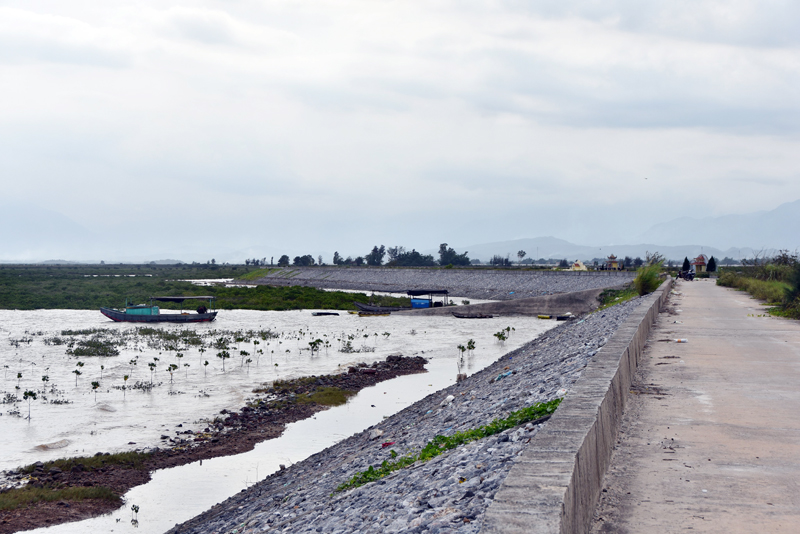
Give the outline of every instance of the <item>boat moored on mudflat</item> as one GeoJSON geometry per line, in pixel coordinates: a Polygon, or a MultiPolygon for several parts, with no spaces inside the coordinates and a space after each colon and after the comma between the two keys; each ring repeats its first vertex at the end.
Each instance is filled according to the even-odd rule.
{"type": "Polygon", "coordinates": [[[159,322],[182,323],[209,322],[216,318],[217,311],[208,311],[208,307],[202,304],[196,308],[196,313],[184,312],[183,307],[184,301],[191,300],[208,301],[209,306],[214,306],[216,298],[212,296],[171,296],[167,297],[150,297],[150,304],[128,305],[127,300],[125,307],[120,309],[101,307],[100,311],[103,315],[116,322],[126,322],[149,323],[159,322]],[[153,302],[173,302],[182,304],[180,312],[174,313],[161,313],[161,309],[153,302]]]}

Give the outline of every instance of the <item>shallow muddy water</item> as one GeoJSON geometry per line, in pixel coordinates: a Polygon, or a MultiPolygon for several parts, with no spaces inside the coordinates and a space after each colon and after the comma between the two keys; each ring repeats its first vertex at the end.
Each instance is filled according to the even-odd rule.
{"type": "MultiPolygon", "coordinates": [[[[381,411],[381,416],[390,415],[405,405],[455,381],[459,352],[456,347],[474,338],[477,349],[465,360],[463,372],[471,374],[553,326],[554,322],[522,317],[499,318],[487,320],[461,320],[450,317],[389,316],[364,318],[344,313],[340,316],[312,317],[310,311],[265,312],[239,310],[222,312],[215,323],[182,326],[158,324],[154,327],[173,330],[190,329],[211,339],[230,331],[271,330],[278,338],[231,344],[226,362],[214,356],[218,351],[209,347],[204,354],[192,347],[179,347],[180,351],[151,349],[141,338],[131,338],[116,357],[69,356],[64,345],[45,345],[45,340],[70,329],[103,328],[122,335],[135,329],[130,324],[110,322],[97,312],[64,310],[22,311],[1,310],[0,315],[0,388],[4,402],[0,407],[0,470],[58,458],[137,449],[161,445],[161,435],[174,436],[175,430],[201,429],[224,408],[239,409],[252,395],[253,388],[271,380],[340,372],[352,363],[380,361],[390,354],[419,355],[430,359],[429,372],[411,380],[415,387],[405,390],[392,411],[381,411]],[[492,335],[507,326],[514,329],[503,347],[492,335]],[[308,344],[315,339],[327,340],[330,346],[312,354],[308,344]],[[38,398],[30,403],[31,420],[27,419],[29,405],[21,397],[27,391],[36,391],[38,398]],[[128,374],[128,386],[155,384],[151,389],[119,390],[128,374]],[[338,349],[349,340],[353,349],[370,352],[342,353],[338,349]],[[178,366],[170,381],[169,364],[178,366]],[[156,364],[152,374],[147,364],[156,364]],[[91,382],[99,382],[95,391],[91,382]]],[[[351,431],[336,434],[333,442],[373,423],[359,424],[351,431]]],[[[339,411],[345,412],[367,394],[363,392],[339,411]]],[[[326,440],[316,451],[332,443],[326,440]]],[[[262,477],[271,472],[265,466],[262,477]]]]}

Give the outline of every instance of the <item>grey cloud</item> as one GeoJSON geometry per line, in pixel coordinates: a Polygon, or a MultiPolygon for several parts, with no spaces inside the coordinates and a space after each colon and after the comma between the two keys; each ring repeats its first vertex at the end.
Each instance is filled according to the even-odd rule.
{"type": "Polygon", "coordinates": [[[98,43],[67,42],[53,38],[48,38],[36,36],[12,36],[0,34],[0,62],[7,63],[26,63],[36,61],[55,63],[61,63],[119,69],[129,67],[132,61],[131,56],[127,51],[111,48],[98,43]]]}
{"type": "Polygon", "coordinates": [[[194,10],[179,8],[170,11],[168,16],[170,25],[183,37],[208,44],[231,44],[235,42],[235,30],[233,26],[231,17],[222,11],[194,10]]]}

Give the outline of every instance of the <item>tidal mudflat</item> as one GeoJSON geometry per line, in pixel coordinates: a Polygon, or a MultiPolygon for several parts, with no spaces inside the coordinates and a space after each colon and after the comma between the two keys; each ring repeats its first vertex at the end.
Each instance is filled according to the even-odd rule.
{"type": "MultiPolygon", "coordinates": [[[[0,311],[3,413],[0,417],[0,446],[4,452],[0,469],[10,469],[38,461],[163,446],[162,436],[204,428],[222,409],[238,409],[253,397],[252,389],[271,380],[334,373],[355,363],[382,360],[391,353],[428,358],[431,372],[419,377],[374,411],[376,417],[388,416],[431,392],[455,382],[461,352],[456,347],[473,338],[476,348],[464,357],[462,372],[472,373],[553,326],[552,322],[520,317],[473,321],[443,318],[396,316],[361,318],[350,315],[312,317],[310,311],[273,312],[225,311],[216,323],[186,327],[162,325],[144,332],[130,325],[109,322],[96,312],[60,310],[0,311]],[[501,345],[493,334],[508,328],[511,336],[501,345]],[[22,398],[25,391],[38,392],[30,404],[22,398]],[[94,356],[92,350],[110,355],[94,356]],[[226,351],[230,358],[217,357],[226,351]]],[[[337,424],[342,431],[329,436],[336,441],[375,422],[358,414],[352,415],[358,428],[337,424]]],[[[327,435],[317,446],[331,445],[327,435]]],[[[265,467],[262,476],[271,471],[265,467]]]]}

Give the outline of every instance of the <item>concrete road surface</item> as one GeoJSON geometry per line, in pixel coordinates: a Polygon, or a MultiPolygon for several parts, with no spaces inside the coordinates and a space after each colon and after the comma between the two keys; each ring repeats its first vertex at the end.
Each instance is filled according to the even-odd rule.
{"type": "Polygon", "coordinates": [[[736,533],[800,533],[800,322],[765,316],[764,306],[745,293],[717,286],[711,281],[679,282],[665,312],[661,314],[649,340],[637,379],[632,387],[619,439],[591,531],[595,533],[664,533],[681,532],[736,533]],[[688,343],[675,343],[675,339],[686,339],[688,343]]]}

